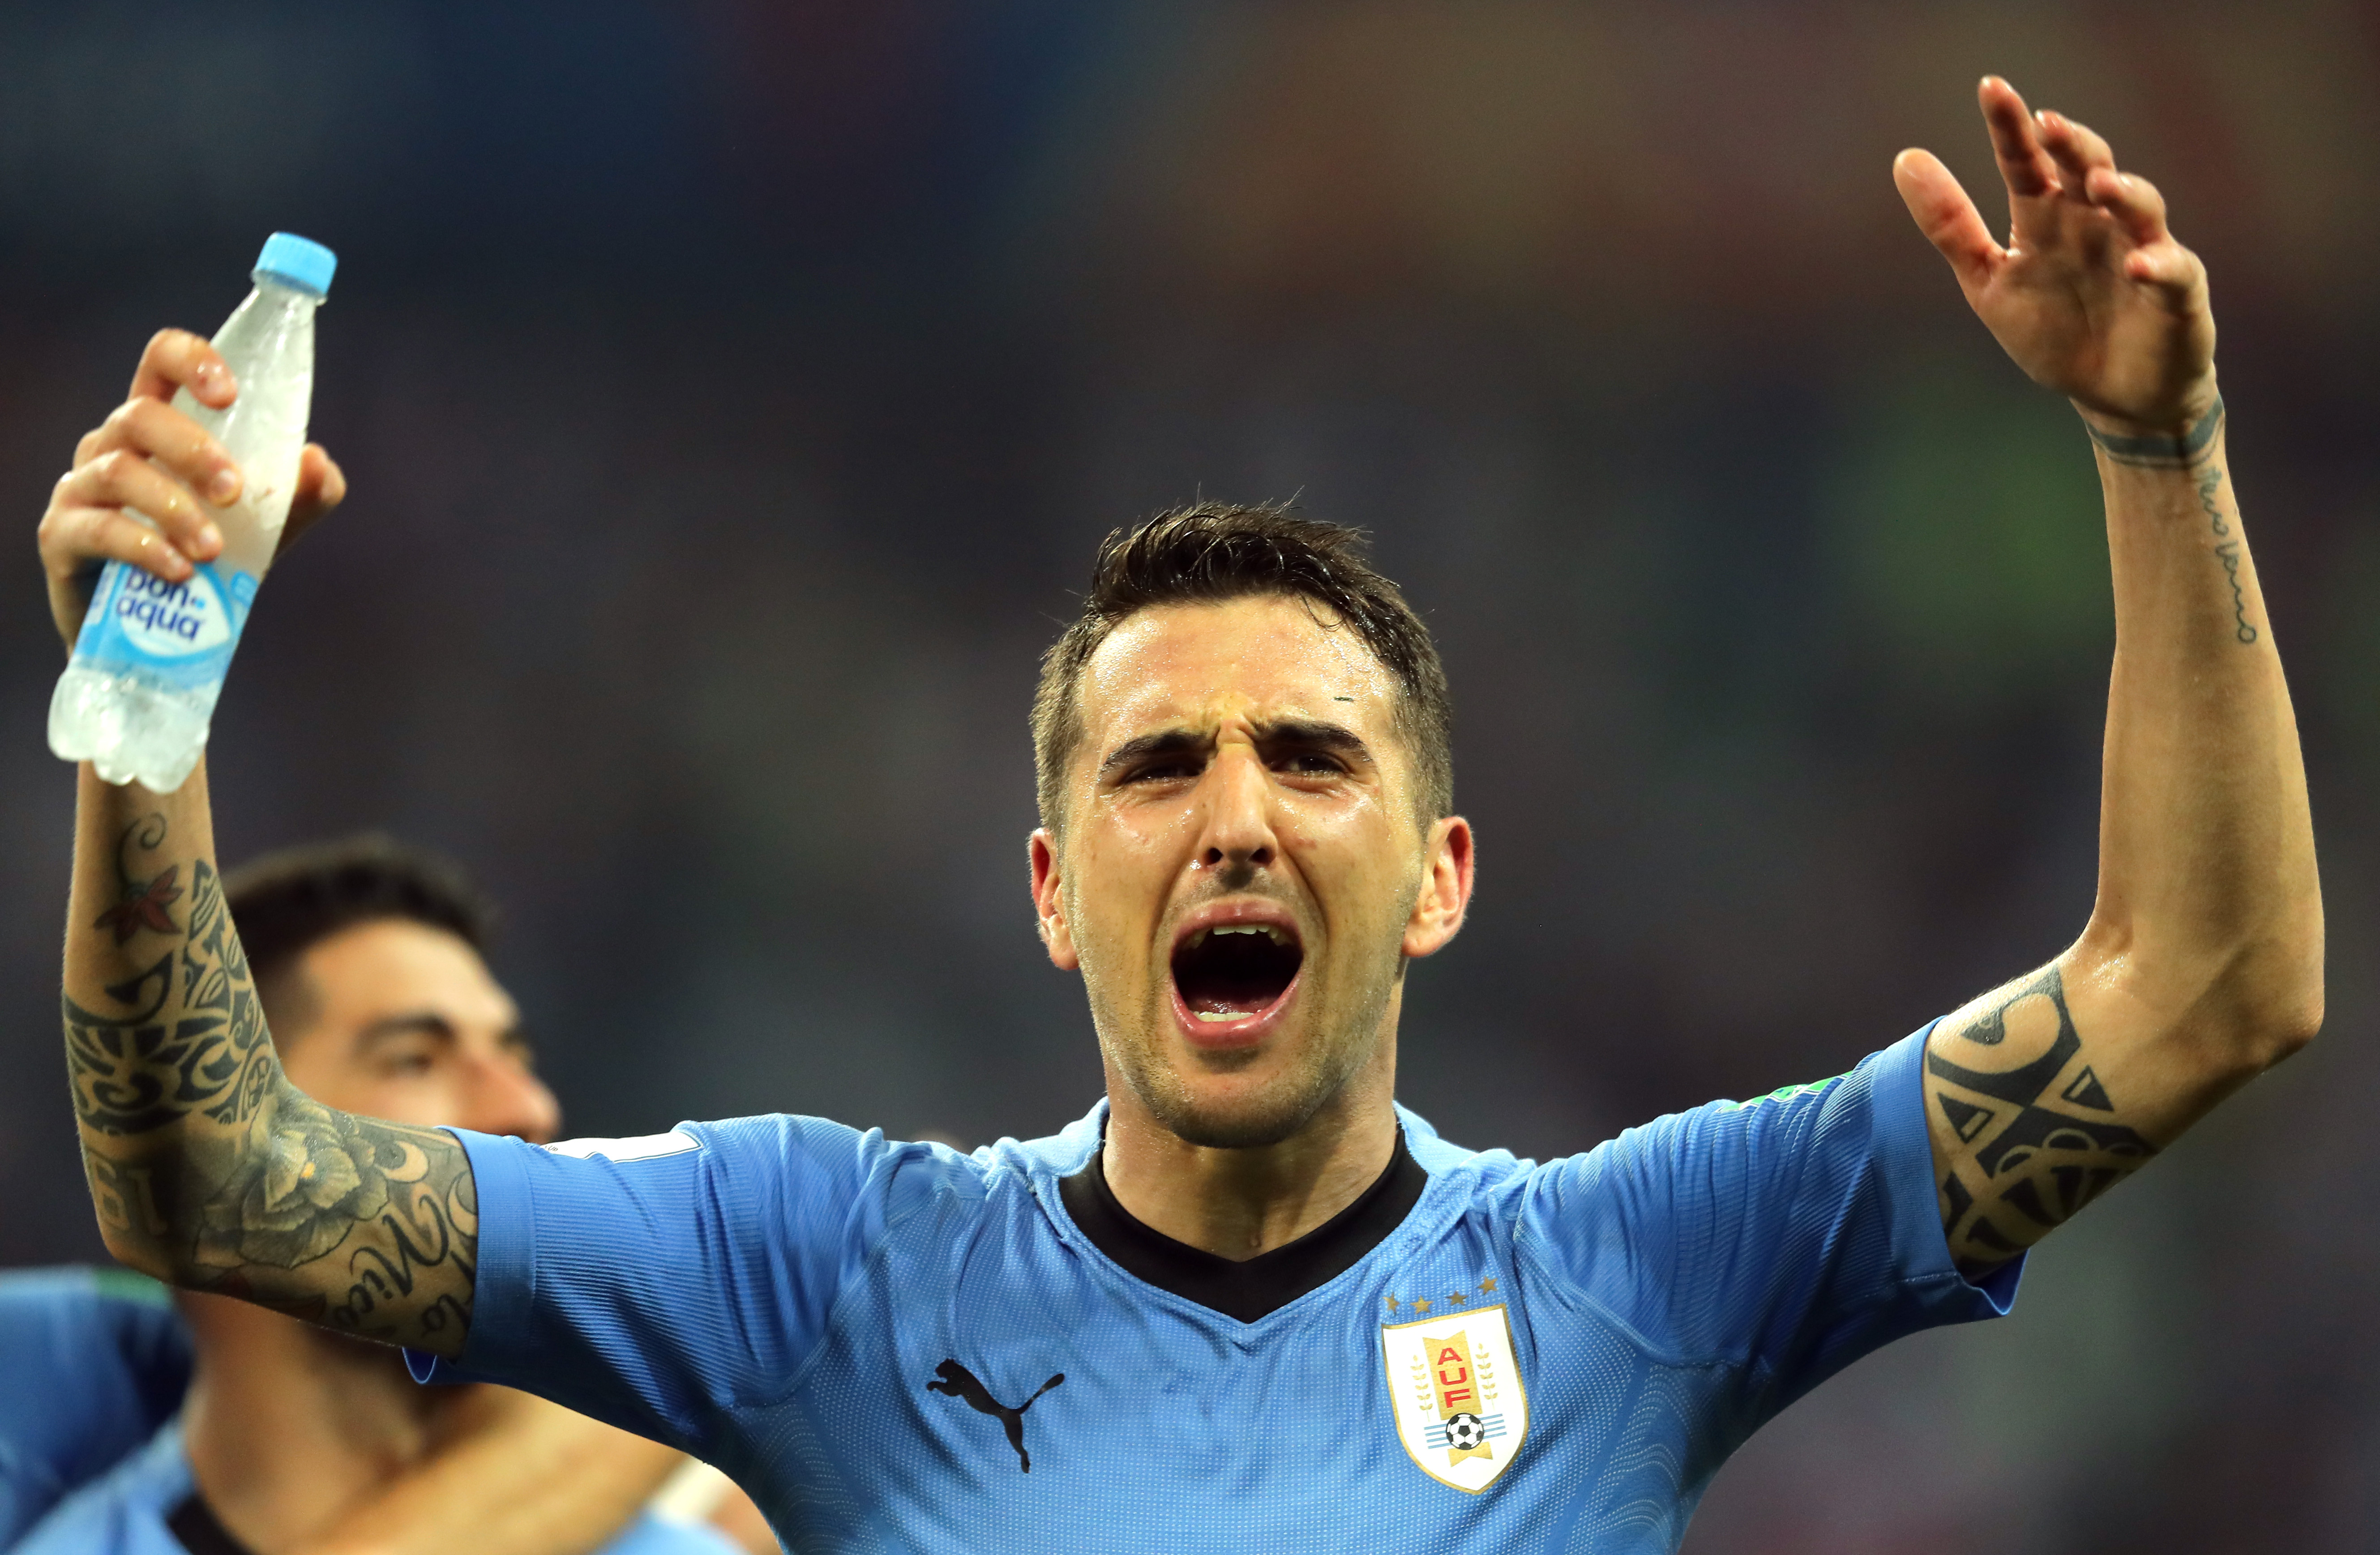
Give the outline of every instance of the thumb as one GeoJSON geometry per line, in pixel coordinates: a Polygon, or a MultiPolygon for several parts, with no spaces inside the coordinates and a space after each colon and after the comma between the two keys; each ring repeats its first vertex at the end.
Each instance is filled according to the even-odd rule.
{"type": "Polygon", "coordinates": [[[302,452],[296,489],[274,555],[285,552],[298,539],[344,501],[347,486],[342,470],[319,444],[309,443],[302,452]]]}

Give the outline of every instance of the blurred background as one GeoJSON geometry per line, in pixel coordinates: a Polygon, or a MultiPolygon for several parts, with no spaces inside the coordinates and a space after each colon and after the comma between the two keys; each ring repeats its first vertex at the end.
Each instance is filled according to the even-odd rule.
{"type": "Polygon", "coordinates": [[[101,1257],[78,1171],[54,1012],[72,784],[42,736],[58,663],[30,541],[49,486],[163,322],[211,331],[240,298],[259,239],[283,226],[336,248],[313,425],[351,475],[352,502],[274,575],[217,720],[214,770],[225,856],[370,825],[453,852],[509,910],[497,954],[579,1134],[647,1133],[681,1118],[786,1109],[975,1142],[1050,1132],[1089,1107],[1100,1080],[1079,987],[1039,956],[1024,887],[1033,792],[1024,716],[1036,666],[1109,527],[1195,497],[1281,498],[1362,527],[1437,631],[1458,692],[1457,800],[1482,833],[1482,887],[1471,928],[1411,989],[1402,1096],[1461,1142],[1567,1154],[1656,1113],[1828,1075],[2065,945],[2091,906],[2098,732],[2113,628],[2091,457],[2070,412],[2007,363],[1900,210],[1887,168],[1903,144],[1937,148],[2002,222],[1972,86],[1986,68],[2105,131],[2212,266],[2237,474],[2308,743],[2330,917],[2329,1032],[2036,1257],[2014,1318],[1899,1345],[1792,1408],[1722,1473],[1686,1543],[1694,1553],[2364,1551],[2380,1543],[2380,1147],[2374,1140],[2380,586],[2380,15],[2358,4],[1609,5],[878,0],[173,6],[0,8],[0,487],[21,526],[13,611],[1,618],[0,1264],[101,1257]]]}

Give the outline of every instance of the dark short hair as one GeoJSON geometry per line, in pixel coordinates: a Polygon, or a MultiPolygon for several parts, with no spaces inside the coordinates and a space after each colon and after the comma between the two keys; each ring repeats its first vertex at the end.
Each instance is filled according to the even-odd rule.
{"type": "Polygon", "coordinates": [[[1111,531],[1101,543],[1080,613],[1045,654],[1032,712],[1038,809],[1045,826],[1062,824],[1064,773],[1084,735],[1078,701],[1082,670],[1120,623],[1147,607],[1268,595],[1303,598],[1354,631],[1400,685],[1395,726],[1415,758],[1421,818],[1426,822],[1451,813],[1451,698],[1442,664],[1426,626],[1395,585],[1364,561],[1365,536],[1357,529],[1301,516],[1285,504],[1237,504],[1201,502],[1111,531]]]}
{"type": "Polygon", "coordinates": [[[406,845],[377,832],[277,850],[224,873],[225,898],[260,992],[271,1005],[300,957],[313,945],[352,926],[392,919],[415,922],[453,933],[475,950],[485,950],[495,922],[493,907],[455,864],[441,856],[406,845]]]}

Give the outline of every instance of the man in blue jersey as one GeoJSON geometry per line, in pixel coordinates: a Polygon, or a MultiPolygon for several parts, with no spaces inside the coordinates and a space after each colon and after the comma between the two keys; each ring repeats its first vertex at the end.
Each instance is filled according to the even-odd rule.
{"type": "MultiPolygon", "coordinates": [[[[1859,1355],[1911,1330],[2006,1309],[2025,1248],[2315,1031],[2321,1012],[2321,917],[2295,729],[2226,465],[2204,273],[2098,137],[1990,79],[1980,96],[2015,217],[2004,248],[1938,161],[1907,152],[1893,171],[1909,209],[2017,365],[2076,404],[2105,485],[2120,649],[2109,697],[2099,900],[2083,934],[2057,959],[1828,1081],[1668,1118],[1545,1166],[1448,1144],[1392,1098],[1403,976],[1460,929],[1474,880],[1472,832],[1451,810],[1446,683],[1421,622],[1341,530],[1268,508],[1196,507],[1110,538],[1082,615],[1049,654],[1034,715],[1042,825],[1030,843],[1034,895],[1050,955],[1083,977],[1106,1068],[1106,1099],[1059,1136],[960,1155],[801,1117],[758,1118],[552,1147],[375,1121],[318,1105],[284,1079],[215,898],[205,778],[161,796],[83,778],[65,1005],[81,1137],[109,1245],[135,1267],[413,1347],[423,1371],[513,1382],[726,1466],[797,1549],[1672,1549],[1711,1473],[1763,1420],[1859,1355]],[[116,939],[107,926],[172,870],[191,896],[116,939]]],[[[176,385],[220,405],[234,392],[202,341],[171,334],[153,344],[128,407],[63,483],[43,531],[60,629],[72,636],[94,557],[212,553],[200,497],[227,461],[163,407],[176,385]],[[122,516],[128,502],[162,521],[154,541],[122,516]]],[[[318,452],[307,465],[311,500],[335,497],[340,478],[318,452]]]]}
{"type": "MultiPolygon", "coordinates": [[[[47,1270],[0,1275],[0,1546],[33,1555],[229,1555],[247,1549],[300,1555],[403,1555],[466,1548],[492,1555],[720,1555],[737,1549],[716,1530],[663,1523],[643,1504],[686,1461],[676,1453],[516,1391],[479,1386],[438,1397],[413,1386],[395,1353],[212,1294],[174,1293],[131,1273],[47,1270]]],[[[276,1027],[290,1079],[320,1100],[380,1115],[452,1124],[536,1139],[551,1137],[560,1115],[553,1096],[535,1075],[513,1005],[480,957],[488,909],[451,866],[368,836],[264,856],[228,876],[223,897],[243,927],[249,975],[276,1027]]],[[[128,917],[176,906],[181,891],[172,881],[149,889],[128,917]]]]}

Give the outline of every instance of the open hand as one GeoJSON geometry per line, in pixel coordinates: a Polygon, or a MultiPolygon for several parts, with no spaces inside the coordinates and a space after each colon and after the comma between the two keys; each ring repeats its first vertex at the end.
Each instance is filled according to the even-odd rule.
{"type": "Polygon", "coordinates": [[[2010,357],[2036,382],[2065,394],[2103,430],[2125,434],[2185,431],[2212,407],[2216,396],[2213,360],[2216,335],[2204,264],[2168,231],[2164,200],[2146,180],[2118,171],[2108,144],[2094,131],[2052,111],[2033,114],[2007,81],[1987,76],[1977,93],[2009,195],[2012,221],[2007,248],[1994,241],[1972,200],[1939,160],[1925,150],[1904,150],[1893,163],[1896,185],[1919,227],[1949,261],[1967,299],[2010,357]]]}
{"type": "MultiPolygon", "coordinates": [[[[71,649],[103,564],[117,559],[177,583],[221,553],[224,541],[214,514],[238,497],[243,476],[223,446],[169,402],[184,387],[201,404],[218,410],[232,404],[238,389],[225,363],[208,341],[186,331],[159,331],[144,350],[127,400],[79,442],[70,471],[57,481],[38,531],[55,623],[71,649]],[[125,510],[134,509],[156,522],[154,529],[125,510]]],[[[291,507],[278,545],[283,550],[345,498],[344,474],[318,444],[304,449],[291,507]]]]}

